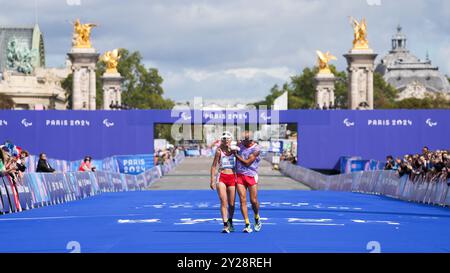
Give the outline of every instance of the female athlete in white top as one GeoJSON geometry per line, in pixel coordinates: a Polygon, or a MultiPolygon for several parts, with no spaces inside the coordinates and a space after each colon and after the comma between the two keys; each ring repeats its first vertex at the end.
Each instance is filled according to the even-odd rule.
{"type": "Polygon", "coordinates": [[[236,164],[236,158],[234,153],[232,152],[231,147],[232,135],[228,132],[223,132],[221,139],[221,145],[217,148],[211,168],[211,177],[210,186],[212,190],[216,190],[220,199],[221,205],[221,214],[224,226],[222,232],[225,233],[229,233],[234,231],[233,218],[235,207],[236,181],[236,174],[235,170],[236,164]],[[219,173],[216,177],[216,168],[219,164],[219,173]]]}

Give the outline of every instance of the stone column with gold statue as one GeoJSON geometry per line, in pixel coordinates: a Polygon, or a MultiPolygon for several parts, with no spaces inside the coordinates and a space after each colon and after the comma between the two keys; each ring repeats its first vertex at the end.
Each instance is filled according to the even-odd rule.
{"type": "Polygon", "coordinates": [[[81,24],[78,18],[74,24],[74,30],[71,50],[68,54],[72,65],[73,80],[72,93],[72,110],[96,110],[96,65],[99,55],[91,45],[90,36],[91,30],[97,25],[93,24],[81,24]]]}
{"type": "Polygon", "coordinates": [[[319,71],[315,77],[316,91],[315,101],[316,105],[316,109],[331,109],[335,107],[335,98],[334,94],[335,86],[335,77],[332,73],[329,67],[329,62],[332,60],[336,60],[336,57],[332,55],[328,52],[324,54],[320,51],[316,51],[318,57],[318,61],[319,71]]]}
{"type": "Polygon", "coordinates": [[[373,76],[374,70],[374,62],[377,56],[369,46],[369,43],[367,39],[367,26],[366,19],[362,19],[359,23],[356,19],[351,18],[354,34],[353,47],[348,54],[343,55],[347,59],[348,67],[348,108],[354,110],[370,110],[374,109],[374,104],[373,100],[374,94],[373,76]]]}
{"type": "Polygon", "coordinates": [[[118,62],[120,58],[119,49],[115,49],[112,51],[108,51],[101,56],[100,60],[106,64],[106,70],[102,77],[103,85],[103,110],[111,110],[113,105],[118,106],[122,104],[121,97],[121,85],[123,78],[117,70],[118,62]]]}

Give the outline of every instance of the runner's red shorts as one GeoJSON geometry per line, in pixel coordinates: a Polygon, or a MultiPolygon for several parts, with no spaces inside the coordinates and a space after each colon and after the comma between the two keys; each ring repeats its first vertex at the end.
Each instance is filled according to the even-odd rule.
{"type": "Polygon", "coordinates": [[[234,174],[228,174],[220,173],[218,180],[218,184],[220,182],[225,184],[228,187],[232,187],[236,186],[236,175],[234,174]]]}
{"type": "Polygon", "coordinates": [[[246,187],[251,187],[257,184],[258,178],[257,176],[253,177],[254,176],[249,176],[241,174],[237,174],[237,184],[240,184],[245,186],[246,187]]]}

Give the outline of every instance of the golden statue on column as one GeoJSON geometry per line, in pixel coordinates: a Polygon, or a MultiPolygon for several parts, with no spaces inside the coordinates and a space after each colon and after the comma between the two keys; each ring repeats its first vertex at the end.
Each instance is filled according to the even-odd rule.
{"type": "Polygon", "coordinates": [[[365,18],[364,18],[359,22],[355,19],[352,17],[350,17],[351,22],[353,27],[354,34],[353,49],[358,50],[365,50],[369,49],[369,43],[367,39],[367,23],[365,18]]]}
{"type": "Polygon", "coordinates": [[[329,62],[332,60],[336,60],[338,59],[334,56],[329,53],[331,52],[326,52],[325,54],[318,50],[316,51],[318,58],[319,74],[331,74],[331,71],[329,67],[329,62]]]}
{"type": "Polygon", "coordinates": [[[117,68],[118,64],[118,60],[119,60],[121,56],[120,57],[119,50],[117,49],[112,50],[114,51],[108,51],[103,54],[100,58],[101,62],[102,60],[106,65],[106,73],[118,73],[117,68]]]}
{"type": "Polygon", "coordinates": [[[77,19],[74,24],[74,28],[73,39],[72,44],[73,42],[73,47],[78,48],[92,48],[91,41],[90,43],[90,38],[91,30],[98,25],[90,23],[85,24],[81,24],[79,19],[77,19]]]}

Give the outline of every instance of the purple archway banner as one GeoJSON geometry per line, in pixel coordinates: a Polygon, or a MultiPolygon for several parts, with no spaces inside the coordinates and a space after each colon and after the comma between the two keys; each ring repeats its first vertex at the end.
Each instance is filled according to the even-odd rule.
{"type": "Polygon", "coordinates": [[[298,127],[298,164],[307,168],[328,169],[339,169],[339,159],[343,156],[358,156],[365,159],[384,160],[386,155],[403,156],[404,154],[417,152],[426,145],[433,149],[448,149],[450,145],[448,139],[450,132],[450,110],[385,110],[363,111],[339,110],[330,111],[308,110],[294,110],[251,113],[239,111],[231,113],[223,111],[207,112],[195,111],[147,110],[113,111],[7,111],[0,111],[0,141],[8,140],[29,150],[31,154],[47,153],[48,157],[72,161],[81,159],[87,154],[99,159],[117,155],[154,154],[154,125],[158,123],[227,123],[296,123],[298,127]]]}

